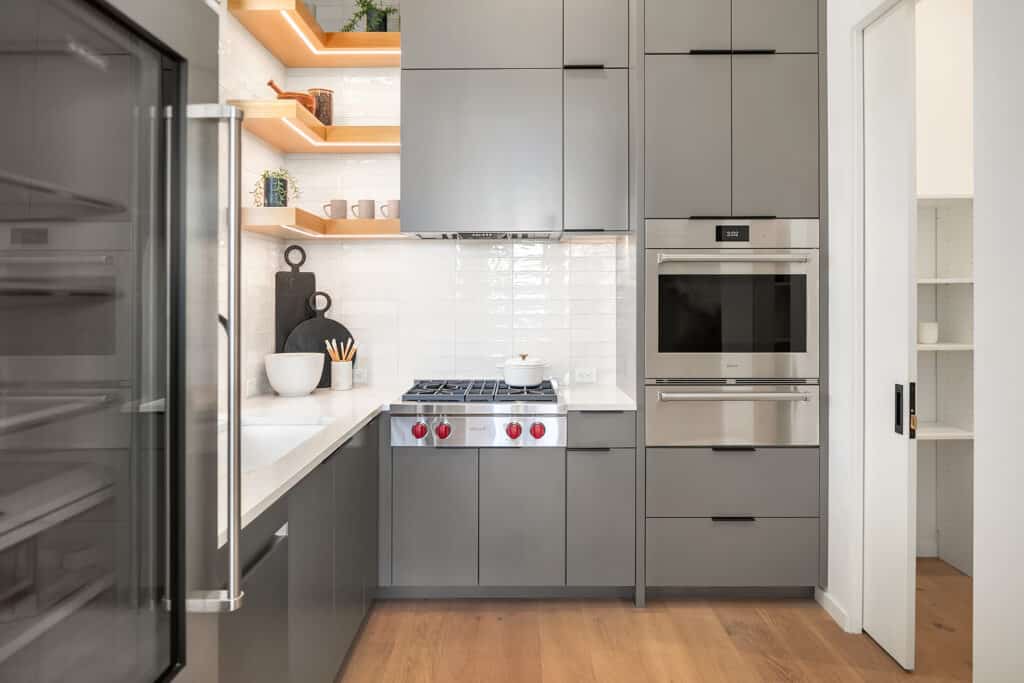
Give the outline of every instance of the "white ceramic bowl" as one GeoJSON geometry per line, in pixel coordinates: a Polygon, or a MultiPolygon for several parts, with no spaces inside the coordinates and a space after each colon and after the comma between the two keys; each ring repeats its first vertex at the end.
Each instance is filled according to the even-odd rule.
{"type": "Polygon", "coordinates": [[[293,397],[309,395],[318,385],[322,374],[324,363],[324,354],[318,353],[282,353],[265,355],[266,372],[270,383],[275,392],[284,397],[293,397]]]}

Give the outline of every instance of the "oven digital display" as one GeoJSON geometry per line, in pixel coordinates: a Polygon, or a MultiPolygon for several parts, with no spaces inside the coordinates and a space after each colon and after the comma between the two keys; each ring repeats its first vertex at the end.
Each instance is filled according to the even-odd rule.
{"type": "Polygon", "coordinates": [[[716,242],[750,242],[750,225],[718,225],[716,228],[716,242]]]}

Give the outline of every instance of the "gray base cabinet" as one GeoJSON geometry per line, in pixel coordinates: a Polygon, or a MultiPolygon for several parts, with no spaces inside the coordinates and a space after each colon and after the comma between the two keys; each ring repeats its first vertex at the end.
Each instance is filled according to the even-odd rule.
{"type": "Polygon", "coordinates": [[[565,450],[558,448],[525,448],[521,449],[480,449],[480,539],[479,546],[480,584],[487,586],[557,586],[565,584],[565,450]]]}
{"type": "Polygon", "coordinates": [[[478,451],[474,449],[394,448],[393,453],[393,536],[392,541],[393,585],[400,586],[471,586],[478,583],[477,566],[479,479],[478,451]]]}
{"type": "Polygon", "coordinates": [[[338,652],[342,645],[337,638],[335,624],[334,528],[335,508],[333,466],[329,459],[313,471],[289,493],[288,502],[289,529],[291,548],[290,556],[288,621],[291,681],[332,681],[339,667],[338,652]]]}
{"type": "Polygon", "coordinates": [[[613,449],[569,450],[567,454],[566,497],[566,574],[568,586],[629,586],[635,583],[635,449],[613,449]]]}
{"type": "Polygon", "coordinates": [[[675,518],[648,518],[646,526],[646,580],[649,587],[788,587],[815,586],[818,574],[818,520],[814,518],[765,518],[747,519],[675,518]]]}
{"type": "Polygon", "coordinates": [[[226,683],[279,683],[289,679],[289,540],[287,535],[271,539],[266,550],[245,570],[242,586],[245,596],[244,609],[221,616],[219,643],[220,679],[226,683]]]}

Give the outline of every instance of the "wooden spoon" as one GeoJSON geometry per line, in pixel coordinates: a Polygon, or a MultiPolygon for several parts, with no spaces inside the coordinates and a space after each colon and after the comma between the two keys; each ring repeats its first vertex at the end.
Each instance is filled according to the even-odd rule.
{"type": "Polygon", "coordinates": [[[270,87],[277,93],[278,99],[291,99],[297,101],[312,113],[315,113],[315,99],[311,94],[291,91],[283,91],[272,78],[267,84],[270,87]]]}

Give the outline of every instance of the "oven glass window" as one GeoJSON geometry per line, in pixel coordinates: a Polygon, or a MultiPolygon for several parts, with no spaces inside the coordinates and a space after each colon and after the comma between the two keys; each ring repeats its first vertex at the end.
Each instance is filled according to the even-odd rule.
{"type": "Polygon", "coordinates": [[[658,347],[660,353],[806,353],[807,347],[807,276],[802,274],[770,275],[682,275],[659,275],[658,347]]]}

